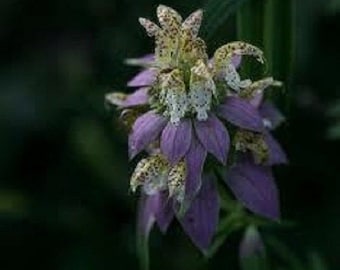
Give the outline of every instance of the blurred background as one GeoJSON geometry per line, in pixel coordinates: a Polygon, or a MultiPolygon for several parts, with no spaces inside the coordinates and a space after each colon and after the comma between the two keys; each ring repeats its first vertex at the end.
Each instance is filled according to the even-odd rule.
{"type": "MultiPolygon", "coordinates": [[[[139,70],[122,64],[125,58],[137,57],[151,51],[153,44],[136,21],[139,16],[155,19],[155,9],[159,2],[152,0],[47,0],[0,0],[0,205],[0,269],[56,269],[61,270],[138,269],[135,241],[136,196],[129,194],[128,179],[132,166],[128,164],[126,134],[113,115],[104,106],[104,94],[115,90],[129,92],[125,82],[139,70]]],[[[226,42],[241,38],[265,49],[272,63],[269,69],[277,78],[286,81],[285,93],[275,98],[289,120],[276,133],[287,150],[290,161],[290,166],[277,168],[275,172],[281,195],[282,215],[285,220],[293,221],[295,225],[263,233],[274,235],[287,246],[274,255],[278,269],[294,269],[294,261],[299,260],[303,269],[340,269],[340,103],[335,102],[340,98],[339,72],[340,60],[340,1],[332,0],[279,1],[275,0],[185,0],[165,0],[161,2],[176,9],[185,16],[197,8],[204,8],[206,13],[202,35],[207,41],[210,52],[226,42]]],[[[151,269],[238,269],[238,244],[241,233],[230,237],[211,260],[204,259],[176,223],[164,237],[155,229],[150,239],[151,269]]]]}

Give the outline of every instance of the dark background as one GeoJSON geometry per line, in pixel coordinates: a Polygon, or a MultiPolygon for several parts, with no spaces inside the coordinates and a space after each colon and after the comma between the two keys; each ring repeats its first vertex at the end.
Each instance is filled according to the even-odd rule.
{"type": "MultiPolygon", "coordinates": [[[[0,269],[58,269],[62,270],[91,269],[138,269],[135,242],[136,197],[128,191],[128,175],[131,170],[127,156],[126,134],[109,111],[104,108],[104,94],[116,90],[127,91],[126,82],[138,69],[122,64],[125,58],[138,56],[150,52],[153,44],[136,21],[139,15],[155,19],[155,9],[159,2],[148,0],[73,0],[0,0],[0,208],[0,269]]],[[[291,165],[277,169],[276,173],[281,195],[283,219],[296,222],[296,226],[279,229],[273,232],[281,240],[304,262],[310,252],[317,252],[331,269],[340,269],[340,178],[340,141],[329,137],[327,131],[335,121],[326,112],[340,95],[339,87],[340,41],[340,6],[338,1],[302,0],[296,2],[295,43],[296,49],[294,71],[291,75],[292,85],[289,90],[289,109],[285,109],[289,121],[276,132],[288,152],[291,165]]],[[[237,269],[237,245],[240,235],[236,234],[227,241],[212,260],[205,261],[175,223],[165,237],[155,230],[151,236],[151,255],[152,269],[237,269]]],[[[231,16],[208,41],[210,49],[235,39],[235,17],[231,16]]],[[[184,15],[206,5],[206,1],[182,0],[161,2],[177,9],[184,15]]]]}

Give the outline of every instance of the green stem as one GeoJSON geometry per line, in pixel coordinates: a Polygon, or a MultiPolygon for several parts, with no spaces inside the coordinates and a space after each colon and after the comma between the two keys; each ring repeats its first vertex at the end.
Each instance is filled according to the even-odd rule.
{"type": "Polygon", "coordinates": [[[150,269],[149,258],[149,248],[148,237],[147,237],[140,235],[138,236],[137,237],[137,250],[140,267],[141,270],[148,270],[150,269]]]}

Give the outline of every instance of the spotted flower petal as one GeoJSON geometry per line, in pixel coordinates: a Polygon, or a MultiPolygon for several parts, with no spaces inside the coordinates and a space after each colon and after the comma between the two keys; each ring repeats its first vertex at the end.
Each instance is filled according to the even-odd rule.
{"type": "Polygon", "coordinates": [[[257,109],[248,102],[242,99],[235,97],[228,97],[225,102],[225,103],[218,106],[217,111],[220,117],[221,117],[233,124],[239,127],[250,130],[260,132],[264,130],[264,127],[262,119],[257,109]]]}
{"type": "Polygon", "coordinates": [[[130,159],[134,158],[137,154],[148,146],[152,142],[157,138],[167,122],[165,118],[157,114],[152,111],[150,111],[137,118],[132,128],[132,131],[129,137],[129,153],[130,159]]]}
{"type": "Polygon", "coordinates": [[[203,15],[203,11],[201,10],[197,10],[189,15],[182,24],[182,28],[185,29],[189,29],[194,37],[196,37],[198,34],[201,24],[203,15]]]}
{"type": "Polygon", "coordinates": [[[207,151],[201,144],[196,137],[194,133],[191,140],[191,145],[185,157],[186,164],[187,170],[187,176],[185,184],[185,201],[190,202],[195,196],[199,190],[201,186],[202,182],[202,175],[204,163],[207,155],[207,151]]]}
{"type": "Polygon", "coordinates": [[[226,164],[227,159],[227,155],[229,151],[230,142],[230,138],[228,132],[224,126],[216,116],[212,115],[205,121],[195,121],[195,127],[196,133],[200,141],[207,151],[215,156],[221,163],[226,164]]]}
{"type": "Polygon", "coordinates": [[[243,161],[231,168],[225,179],[226,182],[238,200],[246,206],[250,210],[255,213],[271,219],[278,220],[280,215],[278,191],[273,178],[272,173],[269,167],[267,167],[256,165],[248,161],[243,161]]]}
{"type": "Polygon", "coordinates": [[[284,164],[288,163],[288,160],[286,154],[279,143],[276,140],[269,132],[265,132],[264,136],[264,140],[268,148],[269,153],[268,154],[268,160],[265,165],[270,165],[268,166],[279,164],[284,164]]]}
{"type": "Polygon", "coordinates": [[[152,69],[145,69],[139,73],[129,81],[127,85],[130,87],[138,87],[149,86],[153,84],[155,82],[156,78],[156,71],[152,69]]]}
{"type": "Polygon", "coordinates": [[[192,126],[191,121],[186,119],[181,121],[178,125],[174,125],[170,121],[164,129],[162,133],[161,140],[161,148],[162,152],[168,159],[171,164],[175,164],[185,155],[189,148],[191,143],[192,131],[192,126]]]}
{"type": "Polygon", "coordinates": [[[285,119],[285,118],[282,114],[272,103],[268,102],[265,102],[261,104],[259,108],[260,113],[263,118],[265,125],[270,129],[274,129],[278,127],[285,119]]]}
{"type": "Polygon", "coordinates": [[[180,219],[180,222],[183,228],[186,233],[191,239],[195,245],[203,251],[206,251],[210,244],[217,227],[219,214],[219,204],[218,193],[216,188],[215,177],[211,175],[207,175],[203,177],[203,182],[200,191],[183,218],[180,219]]]}

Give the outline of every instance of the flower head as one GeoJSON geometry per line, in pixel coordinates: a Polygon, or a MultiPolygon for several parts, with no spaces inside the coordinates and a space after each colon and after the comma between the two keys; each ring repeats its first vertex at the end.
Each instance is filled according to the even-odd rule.
{"type": "Polygon", "coordinates": [[[172,8],[161,5],[156,9],[159,25],[145,18],[139,18],[140,24],[144,27],[148,36],[154,38],[155,44],[154,54],[137,59],[129,59],[128,63],[141,65],[144,69],[128,82],[129,87],[137,88],[132,94],[112,93],[106,96],[107,102],[118,107],[122,112],[121,117],[129,127],[129,155],[131,160],[145,150],[148,156],[139,161],[131,178],[130,185],[133,193],[140,188],[142,194],[140,216],[141,227],[146,235],[155,221],[164,232],[174,216],[178,218],[185,231],[200,249],[207,250],[218,224],[219,206],[219,199],[216,187],[216,178],[213,172],[205,167],[207,156],[211,155],[217,162],[213,164],[232,168],[225,181],[236,196],[247,208],[256,213],[274,219],[278,217],[278,202],[275,185],[273,184],[269,166],[286,162],[286,157],[280,146],[270,134],[270,130],[278,126],[284,118],[271,104],[264,102],[264,89],[281,84],[270,77],[255,82],[248,78],[243,79],[237,70],[244,56],[252,57],[261,64],[265,62],[262,50],[245,42],[235,41],[222,46],[215,51],[212,59],[208,58],[205,42],[198,36],[203,14],[202,10],[198,10],[189,15],[185,20],[172,8]],[[269,188],[273,193],[268,195],[262,192],[262,188],[269,188]],[[247,161],[242,161],[246,155],[247,161]]]}

